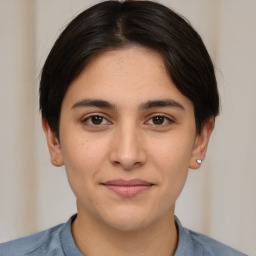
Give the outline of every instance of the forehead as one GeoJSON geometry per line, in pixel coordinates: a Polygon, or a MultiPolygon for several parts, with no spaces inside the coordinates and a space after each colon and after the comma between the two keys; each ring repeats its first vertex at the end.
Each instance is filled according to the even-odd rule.
{"type": "Polygon", "coordinates": [[[127,102],[133,103],[151,100],[163,98],[177,98],[182,101],[189,101],[186,97],[181,94],[171,80],[166,68],[162,57],[158,52],[142,47],[133,46],[128,48],[113,50],[109,50],[97,56],[87,65],[79,76],[71,84],[64,99],[68,98],[74,101],[82,100],[84,98],[102,98],[109,101],[114,101],[115,104],[127,102]]]}
{"type": "Polygon", "coordinates": [[[85,69],[87,70],[96,66],[99,68],[102,68],[102,70],[106,70],[106,67],[111,68],[115,68],[121,72],[126,70],[127,72],[132,71],[133,73],[142,72],[146,72],[152,68],[158,68],[162,70],[162,71],[166,70],[162,57],[158,52],[145,47],[139,46],[128,46],[123,48],[117,49],[108,50],[100,54],[96,57],[93,60],[85,69]],[[126,69],[129,67],[129,70],[126,69]]]}
{"type": "Polygon", "coordinates": [[[115,79],[121,80],[130,79],[127,81],[123,83],[125,84],[131,82],[139,77],[143,76],[145,80],[153,79],[152,81],[157,78],[166,79],[170,83],[170,79],[168,75],[161,55],[157,52],[143,47],[134,46],[125,48],[113,50],[108,50],[94,58],[85,68],[80,76],[86,76],[91,79],[95,78],[96,80],[104,79],[104,83],[110,82],[115,84],[115,79]]]}

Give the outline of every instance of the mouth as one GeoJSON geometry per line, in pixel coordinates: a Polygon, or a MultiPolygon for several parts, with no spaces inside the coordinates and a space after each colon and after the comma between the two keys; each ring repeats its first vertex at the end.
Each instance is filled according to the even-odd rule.
{"type": "Polygon", "coordinates": [[[106,187],[106,188],[122,197],[132,197],[142,193],[150,189],[150,188],[155,185],[153,184],[143,180],[137,179],[129,180],[124,180],[120,179],[116,180],[113,180],[102,183],[100,184],[106,187]]]}

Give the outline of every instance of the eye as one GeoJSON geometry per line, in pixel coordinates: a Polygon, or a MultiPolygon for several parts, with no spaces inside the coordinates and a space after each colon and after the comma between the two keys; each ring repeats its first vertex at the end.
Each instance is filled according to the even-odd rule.
{"type": "Polygon", "coordinates": [[[93,126],[97,126],[110,124],[110,123],[107,119],[102,116],[98,115],[93,115],[88,117],[87,117],[81,121],[83,122],[81,123],[87,124],[93,126]]]}
{"type": "Polygon", "coordinates": [[[165,116],[159,115],[155,116],[154,116],[149,119],[146,123],[152,125],[158,126],[162,126],[173,123],[173,120],[165,116]]]}

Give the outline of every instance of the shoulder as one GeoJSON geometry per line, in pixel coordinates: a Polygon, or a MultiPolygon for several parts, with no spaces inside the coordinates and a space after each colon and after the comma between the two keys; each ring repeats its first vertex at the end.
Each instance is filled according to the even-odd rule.
{"type": "Polygon", "coordinates": [[[200,233],[189,230],[188,231],[193,242],[195,247],[201,248],[203,255],[216,255],[235,256],[244,256],[246,255],[242,253],[218,241],[200,233]]]}
{"type": "Polygon", "coordinates": [[[179,256],[183,255],[190,256],[214,256],[218,255],[233,256],[244,256],[246,255],[218,241],[200,233],[192,231],[183,227],[177,218],[176,219],[176,224],[178,228],[179,235],[179,239],[178,246],[176,251],[175,256],[179,256]]]}
{"type": "Polygon", "coordinates": [[[54,253],[61,249],[60,235],[63,228],[64,224],[59,225],[44,231],[25,237],[14,240],[4,243],[0,244],[0,256],[16,256],[49,255],[60,255],[54,253]]]}

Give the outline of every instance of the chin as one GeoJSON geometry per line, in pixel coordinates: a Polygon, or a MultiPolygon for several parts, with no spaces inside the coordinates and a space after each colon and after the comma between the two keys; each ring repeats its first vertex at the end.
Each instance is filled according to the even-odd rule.
{"type": "Polygon", "coordinates": [[[133,232],[138,231],[144,229],[149,225],[148,221],[137,219],[138,220],[132,219],[123,219],[123,218],[118,220],[116,219],[113,221],[109,222],[109,226],[114,229],[119,231],[126,232],[133,232]]]}
{"type": "Polygon", "coordinates": [[[154,220],[153,216],[149,216],[143,212],[138,211],[134,210],[132,211],[127,209],[124,211],[112,211],[109,215],[105,215],[105,217],[103,221],[108,224],[107,225],[116,230],[127,232],[137,231],[140,230],[144,229],[154,222],[154,220]]]}

